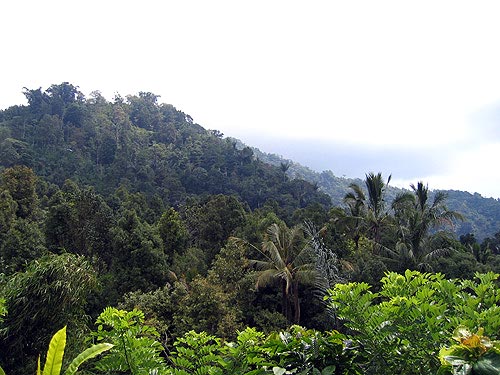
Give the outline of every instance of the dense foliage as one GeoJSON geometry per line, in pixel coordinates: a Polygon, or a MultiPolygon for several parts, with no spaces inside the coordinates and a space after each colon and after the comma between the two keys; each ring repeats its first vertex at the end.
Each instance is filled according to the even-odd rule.
{"type": "MultiPolygon", "coordinates": [[[[390,272],[405,274],[403,283],[413,283],[411,275],[430,279],[421,285],[446,284],[465,299],[472,289],[479,296],[478,281],[450,282],[449,278],[473,279],[478,271],[494,290],[492,273],[500,270],[500,232],[478,243],[473,232],[456,238],[452,231],[462,215],[448,207],[445,193],[434,194],[421,182],[400,194],[391,194],[388,178],[369,172],[364,180],[344,188],[342,205],[332,206],[330,198],[314,184],[287,175],[289,164],[274,167],[258,160],[249,147],[241,148],[217,131],[203,129],[187,115],[166,104],[159,104],[157,95],[145,92],[108,102],[97,91],[86,99],[75,86],[63,82],[44,91],[25,89],[28,106],[15,106],[0,112],[0,318],[0,353],[8,353],[0,362],[9,375],[25,373],[36,367],[37,355],[45,350],[53,333],[66,324],[72,334],[65,345],[66,357],[75,358],[88,346],[87,340],[114,343],[113,349],[95,363],[95,371],[145,373],[151,370],[190,373],[201,356],[192,346],[203,340],[221,357],[209,365],[224,373],[344,373],[368,370],[379,371],[383,355],[376,356],[371,338],[360,348],[343,341],[356,330],[351,342],[362,342],[362,327],[349,327],[359,317],[342,316],[340,307],[323,301],[325,293],[357,285],[360,298],[378,309],[388,278],[400,279],[390,272]],[[170,353],[188,357],[192,367],[175,363],[170,353]],[[443,276],[416,276],[415,271],[441,272],[443,276]],[[97,319],[97,331],[91,324],[97,319]]],[[[471,330],[484,323],[487,335],[496,327],[494,309],[477,318],[486,301],[477,309],[450,297],[449,301],[478,321],[451,321],[438,336],[423,323],[401,319],[398,329],[414,323],[424,330],[430,345],[417,349],[404,342],[391,342],[386,349],[405,353],[424,368],[436,369],[435,345],[445,344],[456,325],[472,323],[471,330]]],[[[398,296],[408,306],[427,306],[421,294],[398,296]]],[[[433,298],[443,293],[431,288],[427,297],[433,298]]],[[[370,320],[365,315],[364,330],[370,330],[370,320]]],[[[398,367],[387,358],[384,365],[398,367]]],[[[460,309],[447,307],[447,313],[460,309]]],[[[437,301],[430,310],[442,305],[437,301]]]]}
{"type": "Polygon", "coordinates": [[[349,329],[357,343],[362,346],[367,355],[367,361],[364,365],[367,372],[375,374],[394,373],[408,374],[435,373],[440,365],[437,354],[441,346],[446,345],[456,327],[462,325],[474,330],[483,327],[486,334],[497,339],[500,332],[500,290],[496,284],[499,274],[475,274],[476,280],[447,280],[440,274],[430,274],[407,270],[404,275],[389,272],[381,281],[382,286],[379,292],[372,292],[369,284],[361,283],[337,284],[334,289],[330,290],[327,298],[339,322],[349,329]]]}

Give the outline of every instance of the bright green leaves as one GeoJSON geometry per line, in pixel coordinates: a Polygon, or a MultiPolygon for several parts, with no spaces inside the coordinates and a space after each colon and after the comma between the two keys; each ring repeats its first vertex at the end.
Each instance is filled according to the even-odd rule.
{"type": "Polygon", "coordinates": [[[322,333],[314,330],[308,330],[298,326],[294,326],[286,331],[273,333],[267,336],[251,327],[239,332],[236,342],[226,343],[215,337],[204,333],[189,332],[174,343],[174,350],[170,354],[169,359],[172,364],[170,370],[173,375],[203,374],[246,375],[281,374],[316,374],[323,375],[338,374],[349,375],[362,374],[357,364],[359,352],[353,348],[348,347],[344,344],[345,336],[335,331],[322,333]]]}
{"type": "Polygon", "coordinates": [[[247,328],[243,331],[239,332],[235,343],[227,343],[224,348],[225,352],[223,361],[220,361],[225,373],[230,374],[258,374],[264,372],[263,368],[265,367],[272,366],[266,353],[267,352],[263,345],[265,341],[266,337],[264,333],[260,332],[253,328],[247,328]]]}
{"type": "Polygon", "coordinates": [[[476,274],[476,279],[467,281],[445,280],[441,274],[422,273],[415,271],[406,271],[404,275],[389,272],[382,280],[381,290],[374,294],[366,283],[353,283],[335,286],[326,298],[337,317],[346,326],[357,333],[353,337],[363,348],[367,355],[366,369],[375,374],[394,373],[434,373],[439,366],[437,355],[439,347],[446,344],[455,327],[461,324],[473,329],[483,326],[488,335],[498,335],[500,324],[499,289],[495,282],[499,275],[491,273],[485,274],[476,274]]]}
{"type": "Polygon", "coordinates": [[[361,370],[356,364],[359,360],[359,352],[350,348],[345,345],[345,336],[335,331],[322,333],[318,331],[303,328],[299,326],[293,326],[288,330],[283,332],[270,334],[263,347],[268,351],[269,360],[276,367],[287,371],[282,374],[320,374],[320,375],[332,373],[345,374],[360,374],[361,370]]]}
{"type": "Polygon", "coordinates": [[[61,369],[65,346],[66,346],[66,327],[64,327],[56,333],[52,338],[50,342],[45,364],[43,370],[43,375],[59,375],[61,369]]]}
{"type": "Polygon", "coordinates": [[[190,374],[203,375],[222,374],[222,366],[218,363],[222,361],[222,352],[223,348],[219,339],[204,332],[198,333],[191,331],[180,338],[174,343],[175,350],[171,354],[169,358],[172,364],[171,373],[174,375],[186,375],[190,374]]]}
{"type": "MultiPolygon", "coordinates": [[[[42,371],[39,356],[37,368],[37,375],[60,375],[63,362],[63,358],[66,345],[66,325],[53,336],[50,342],[44,366],[42,371]]],[[[82,363],[112,348],[113,344],[104,343],[92,346],[81,353],[73,360],[64,373],[64,375],[74,375],[82,363]]]]}
{"type": "Polygon", "coordinates": [[[98,329],[92,335],[99,341],[106,340],[116,345],[106,356],[99,360],[96,364],[97,369],[106,373],[128,371],[135,375],[149,374],[152,370],[160,374],[165,373],[166,370],[163,358],[159,356],[163,349],[162,345],[156,340],[159,335],[153,327],[144,324],[144,315],[140,310],[126,311],[108,307],[101,313],[96,322],[98,329]]]}
{"type": "Polygon", "coordinates": [[[467,375],[491,375],[500,373],[500,342],[491,340],[487,337],[483,335],[483,330],[480,328],[476,334],[471,333],[467,327],[459,326],[454,332],[453,337],[458,343],[448,348],[444,347],[440,350],[439,355],[442,365],[439,370],[439,374],[467,375]]]}

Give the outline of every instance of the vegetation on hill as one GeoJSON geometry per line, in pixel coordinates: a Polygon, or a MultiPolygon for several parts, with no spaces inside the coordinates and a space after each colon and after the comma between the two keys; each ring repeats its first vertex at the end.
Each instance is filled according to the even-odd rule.
{"type": "MultiPolygon", "coordinates": [[[[447,197],[447,206],[452,209],[461,213],[465,221],[456,224],[454,231],[459,236],[473,233],[477,239],[481,241],[488,237],[492,236],[499,231],[500,213],[500,199],[486,198],[477,193],[472,194],[468,192],[455,190],[443,190],[447,197]]],[[[317,172],[296,162],[286,159],[278,155],[269,153],[264,153],[256,148],[252,148],[257,158],[269,164],[285,169],[287,174],[291,178],[301,178],[317,186],[319,190],[324,192],[331,197],[333,205],[342,205],[344,196],[346,191],[351,183],[362,184],[362,180],[358,178],[337,177],[330,171],[317,172]]],[[[392,199],[404,190],[390,185],[387,190],[387,195],[392,199]]],[[[238,140],[237,143],[240,148],[248,147],[238,140]]],[[[431,196],[439,191],[430,191],[431,196]]]]}
{"type": "MultiPolygon", "coordinates": [[[[185,363],[199,358],[192,347],[202,340],[221,357],[212,363],[214,373],[237,373],[287,373],[299,371],[327,374],[359,373],[358,369],[379,368],[380,363],[369,362],[364,350],[359,356],[341,341],[353,333],[330,291],[342,282],[369,283],[374,293],[383,293],[387,272],[423,271],[443,273],[438,277],[472,279],[476,273],[500,271],[500,231],[479,242],[472,232],[457,238],[452,231],[454,225],[460,225],[460,210],[447,205],[446,193],[431,193],[423,182],[394,195],[385,176],[369,172],[364,180],[350,181],[341,195],[342,205],[336,204],[316,184],[291,176],[289,164],[273,166],[258,159],[252,149],[240,146],[215,130],[206,130],[172,106],[159,103],[156,95],[145,92],[108,101],[96,92],[86,99],[73,84],[63,83],[46,89],[24,90],[29,104],[0,111],[0,318],[0,362],[9,375],[23,374],[36,368],[38,354],[44,352],[54,332],[66,325],[71,333],[64,348],[68,358],[79,358],[90,338],[98,343],[105,339],[115,345],[96,366],[97,371],[143,373],[156,369],[170,373],[195,373],[202,363],[189,367],[185,363]],[[134,357],[122,357],[133,349],[151,361],[138,363],[134,357]],[[264,348],[247,351],[245,336],[264,348]],[[164,368],[165,360],[175,354],[184,359],[169,359],[170,371],[164,368]],[[326,359],[329,354],[344,364],[335,366],[326,359]],[[322,348],[319,352],[306,349],[314,342],[322,348]],[[246,357],[257,350],[256,363],[246,357]],[[322,336],[335,328],[342,332],[322,336]],[[152,363],[149,369],[140,367],[145,363],[152,363]],[[217,346],[225,341],[237,344],[217,346]],[[293,323],[305,328],[289,328],[293,323]],[[96,333],[92,323],[98,320],[96,333]]],[[[390,355],[402,350],[399,344],[410,354],[419,351],[403,341],[392,343],[390,355]]],[[[452,333],[451,323],[435,343],[438,349],[452,333]]],[[[350,337],[367,348],[360,336],[350,337]]],[[[434,369],[438,363],[430,361],[428,367],[434,369]]],[[[476,322],[468,327],[475,333],[476,322]]]]}

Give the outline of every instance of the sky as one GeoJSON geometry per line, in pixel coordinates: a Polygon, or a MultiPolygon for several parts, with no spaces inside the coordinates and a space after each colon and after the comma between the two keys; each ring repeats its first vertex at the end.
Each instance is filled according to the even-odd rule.
{"type": "Polygon", "coordinates": [[[298,162],[318,171],[331,170],[336,176],[361,177],[371,171],[392,174],[391,184],[402,187],[423,180],[432,189],[451,189],[477,192],[486,197],[500,198],[500,47],[500,3],[496,1],[362,1],[273,1],[205,1],[24,0],[3,2],[0,6],[0,37],[2,52],[0,63],[0,108],[26,103],[21,89],[47,88],[52,84],[67,82],[77,85],[85,95],[97,89],[111,101],[117,92],[122,96],[147,91],[160,95],[160,102],[172,104],[207,129],[216,129],[247,144],[298,162]]]}

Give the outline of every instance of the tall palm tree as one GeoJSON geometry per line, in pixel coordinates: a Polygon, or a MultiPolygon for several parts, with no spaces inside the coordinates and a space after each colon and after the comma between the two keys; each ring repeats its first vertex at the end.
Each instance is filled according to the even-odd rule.
{"type": "Polygon", "coordinates": [[[380,243],[381,239],[381,234],[382,228],[388,216],[388,214],[385,208],[385,195],[386,187],[389,183],[391,179],[391,174],[386,183],[383,180],[381,172],[375,174],[371,172],[366,174],[365,183],[368,193],[368,216],[367,218],[369,230],[372,238],[375,242],[380,243]]]}
{"type": "Polygon", "coordinates": [[[395,217],[398,227],[399,240],[396,246],[396,253],[405,260],[408,266],[412,265],[418,268],[425,268],[429,269],[429,261],[434,258],[444,255],[451,250],[447,247],[443,247],[443,242],[448,238],[448,232],[438,230],[444,227],[451,227],[454,220],[462,220],[462,216],[457,212],[449,210],[445,205],[446,193],[439,191],[435,193],[432,203],[429,202],[429,187],[422,182],[418,182],[416,186],[412,184],[411,187],[414,193],[403,193],[397,196],[392,205],[395,217]]]}
{"type": "Polygon", "coordinates": [[[371,172],[366,174],[365,183],[366,190],[368,194],[368,199],[366,198],[362,188],[358,185],[354,183],[349,186],[352,191],[346,194],[343,201],[347,204],[348,210],[347,215],[353,220],[354,224],[353,230],[355,243],[357,249],[362,230],[366,230],[366,234],[368,238],[379,245],[381,241],[382,230],[388,218],[388,213],[385,208],[385,196],[386,186],[390,183],[391,175],[385,183],[381,173],[375,174],[371,172]]]}
{"type": "Polygon", "coordinates": [[[349,186],[352,191],[347,193],[344,198],[344,202],[347,206],[347,213],[337,218],[339,220],[345,223],[350,232],[355,244],[355,249],[358,250],[362,229],[363,229],[366,217],[366,197],[361,187],[355,183],[351,183],[349,186]]]}
{"type": "Polygon", "coordinates": [[[289,228],[284,224],[271,224],[267,229],[261,248],[253,247],[262,255],[263,259],[257,260],[251,260],[250,263],[255,266],[258,271],[256,286],[258,288],[267,286],[277,281],[280,283],[282,292],[282,312],[286,316],[288,321],[297,324],[300,322],[300,309],[299,284],[312,284],[316,282],[319,276],[315,262],[315,255],[310,240],[305,238],[303,230],[301,226],[297,226],[289,228]],[[292,317],[292,306],[293,308],[293,320],[292,317]]]}

